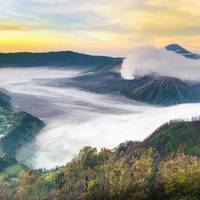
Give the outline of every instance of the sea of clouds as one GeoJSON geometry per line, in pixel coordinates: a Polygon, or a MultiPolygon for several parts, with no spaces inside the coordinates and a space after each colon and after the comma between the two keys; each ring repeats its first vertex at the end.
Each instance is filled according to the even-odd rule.
{"type": "Polygon", "coordinates": [[[82,147],[90,145],[99,149],[102,147],[113,148],[122,142],[129,140],[143,140],[157,128],[164,123],[170,120],[180,118],[190,118],[194,116],[198,116],[200,112],[200,104],[185,104],[168,107],[161,107],[148,105],[140,103],[118,96],[102,95],[89,92],[75,88],[65,87],[53,87],[45,83],[56,78],[69,78],[79,75],[83,72],[64,69],[32,68],[9,68],[7,69],[0,69],[0,83],[3,88],[7,90],[12,97],[12,101],[16,110],[25,110],[42,119],[47,125],[38,135],[35,140],[25,146],[18,152],[17,159],[22,162],[34,168],[52,168],[56,166],[62,165],[71,160],[79,151],[82,147]]]}

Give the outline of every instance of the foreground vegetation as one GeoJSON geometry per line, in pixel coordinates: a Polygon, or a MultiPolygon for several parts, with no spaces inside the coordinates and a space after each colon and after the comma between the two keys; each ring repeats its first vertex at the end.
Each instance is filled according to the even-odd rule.
{"type": "Polygon", "coordinates": [[[15,165],[4,170],[0,175],[0,199],[33,200],[100,200],[155,200],[159,199],[184,200],[198,200],[200,195],[200,139],[200,121],[195,118],[192,122],[176,121],[171,122],[164,125],[143,142],[128,142],[121,144],[114,150],[102,149],[98,152],[96,148],[88,147],[83,148],[77,156],[69,163],[63,167],[48,171],[44,170],[29,170],[20,165],[15,165]]]}

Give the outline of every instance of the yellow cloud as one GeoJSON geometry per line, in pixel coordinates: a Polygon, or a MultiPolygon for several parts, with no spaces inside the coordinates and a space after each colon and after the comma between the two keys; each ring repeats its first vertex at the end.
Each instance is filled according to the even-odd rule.
{"type": "Polygon", "coordinates": [[[25,50],[34,51],[70,49],[72,50],[104,53],[121,52],[125,51],[138,45],[151,45],[162,46],[172,42],[176,42],[184,45],[192,49],[200,49],[200,27],[200,0],[146,0],[113,0],[107,1],[81,0],[83,4],[79,5],[79,1],[63,0],[56,1],[54,0],[35,0],[35,2],[46,2],[46,6],[42,6],[35,15],[39,14],[40,18],[35,18],[29,23],[23,23],[20,20],[10,19],[10,21],[0,21],[0,51],[23,51],[25,50]],[[44,24],[39,21],[42,14],[56,19],[57,24],[52,20],[44,19],[44,24]],[[88,12],[92,11],[95,15],[99,17],[94,23],[93,18],[88,18],[88,12]],[[64,20],[65,16],[72,17],[70,23],[64,20]],[[87,23],[81,23],[82,16],[84,20],[84,13],[87,23]],[[37,28],[34,28],[33,20],[37,23],[37,28]],[[81,12],[80,22],[77,20],[81,12]],[[61,18],[58,17],[60,12],[61,18]]]}
{"type": "Polygon", "coordinates": [[[18,31],[23,30],[28,28],[23,24],[21,23],[12,22],[0,21],[0,31],[18,31]]]}
{"type": "MultiPolygon", "coordinates": [[[[34,52],[41,51],[66,50],[71,50],[81,52],[96,54],[101,54],[120,55],[129,48],[129,42],[119,43],[115,38],[108,34],[104,33],[101,35],[98,33],[91,33],[95,35],[93,35],[94,39],[91,39],[91,34],[89,41],[86,36],[85,38],[78,37],[68,34],[51,33],[43,31],[34,32],[28,31],[4,31],[0,33],[0,52],[7,52],[36,51],[34,52]]],[[[86,34],[87,36],[87,33],[83,33],[86,34]]]]}
{"type": "Polygon", "coordinates": [[[197,41],[200,41],[200,35],[198,36],[189,36],[191,37],[185,36],[169,37],[163,37],[155,39],[153,42],[155,45],[155,46],[159,47],[163,47],[168,44],[173,43],[177,43],[191,50],[199,52],[200,50],[200,43],[197,41]]]}

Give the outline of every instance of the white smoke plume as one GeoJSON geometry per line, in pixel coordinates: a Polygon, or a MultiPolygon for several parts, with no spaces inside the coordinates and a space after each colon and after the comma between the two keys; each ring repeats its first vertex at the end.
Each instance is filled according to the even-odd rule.
{"type": "Polygon", "coordinates": [[[142,47],[136,48],[130,51],[125,60],[122,67],[121,72],[123,78],[128,79],[133,79],[135,75],[136,76],[153,75],[151,74],[162,76],[166,76],[175,77],[179,78],[183,80],[198,81],[200,81],[200,60],[195,60],[187,58],[183,56],[167,50],[163,48],[164,49],[160,49],[153,47],[149,46],[147,47],[142,47]]]}

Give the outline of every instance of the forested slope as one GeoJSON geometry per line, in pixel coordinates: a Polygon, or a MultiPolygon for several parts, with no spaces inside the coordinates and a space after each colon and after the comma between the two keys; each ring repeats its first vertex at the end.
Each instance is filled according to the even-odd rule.
{"type": "MultiPolygon", "coordinates": [[[[200,159],[199,155],[200,139],[200,122],[197,118],[192,121],[173,121],[166,124],[155,131],[152,135],[142,142],[133,142],[131,141],[121,144],[113,150],[106,149],[102,149],[98,152],[96,148],[86,147],[81,150],[79,154],[70,162],[63,167],[48,171],[44,170],[34,170],[22,172],[15,186],[17,190],[12,190],[12,195],[10,194],[9,198],[18,199],[26,199],[71,200],[83,199],[88,200],[120,200],[129,199],[133,200],[188,199],[198,199],[200,194],[200,159]]],[[[1,184],[2,194],[5,200],[7,195],[9,186],[5,187],[1,184]]]]}

